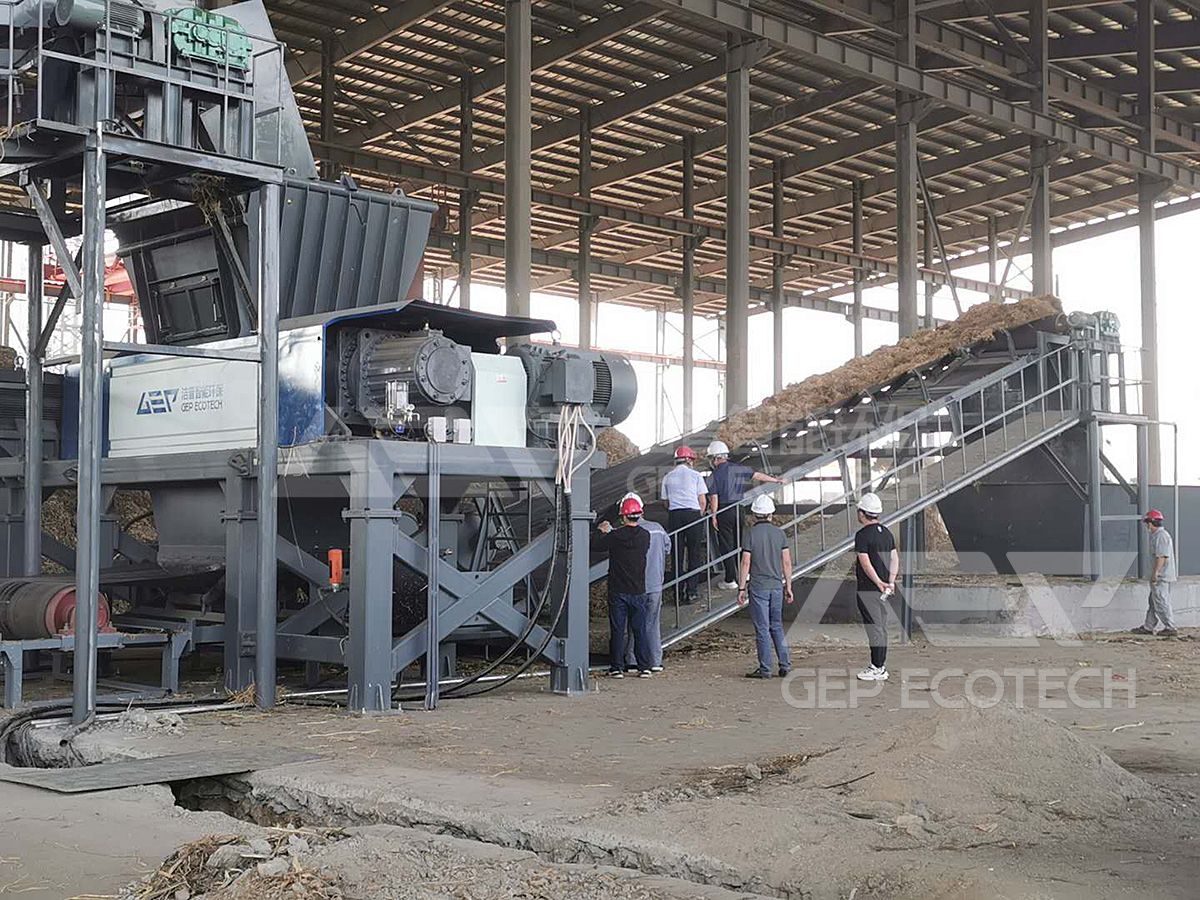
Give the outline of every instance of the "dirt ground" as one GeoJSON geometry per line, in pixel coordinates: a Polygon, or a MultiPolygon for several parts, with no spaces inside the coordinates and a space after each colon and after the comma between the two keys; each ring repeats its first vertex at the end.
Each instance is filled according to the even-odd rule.
{"type": "MultiPolygon", "coordinates": [[[[1026,898],[1193,897],[1200,872],[1200,705],[1200,641],[1104,638],[1068,644],[1032,639],[1017,647],[895,646],[889,656],[890,683],[860,689],[852,674],[866,662],[859,629],[833,626],[790,632],[795,672],[788,680],[747,681],[753,650],[745,623],[735,620],[667,657],[667,672],[652,679],[601,680],[589,697],[559,699],[531,681],[484,697],[388,716],[353,717],[333,708],[285,706],[268,715],[246,710],[189,716],[174,732],[106,726],[77,737],[73,750],[87,760],[260,745],[304,748],[323,755],[321,760],[178,786],[180,808],[164,786],[66,798],[0,782],[0,894],[36,898],[116,896],[143,898],[197,896],[138,882],[183,843],[222,834],[170,862],[177,874],[191,864],[205,897],[584,897],[1026,898]],[[965,693],[996,706],[954,708],[965,693]]],[[[52,756],[58,738],[43,728],[37,742],[52,756]]]]}

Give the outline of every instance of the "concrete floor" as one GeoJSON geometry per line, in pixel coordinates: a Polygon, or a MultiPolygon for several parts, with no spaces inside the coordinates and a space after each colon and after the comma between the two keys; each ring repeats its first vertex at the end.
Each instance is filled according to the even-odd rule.
{"type": "MultiPolygon", "coordinates": [[[[889,661],[894,681],[849,708],[797,709],[785,702],[782,681],[746,681],[752,650],[743,622],[701,635],[688,651],[670,654],[662,677],[600,682],[594,695],[574,700],[553,697],[531,682],[470,701],[446,702],[439,710],[380,717],[351,717],[337,710],[286,706],[270,714],[242,711],[189,716],[181,735],[144,734],[103,727],[76,740],[77,750],[90,759],[252,745],[298,747],[324,754],[322,759],[197,787],[190,803],[226,808],[244,819],[395,825],[536,852],[545,859],[632,867],[678,879],[782,896],[856,897],[1192,897],[1199,870],[1197,795],[1200,788],[1200,642],[1114,639],[1064,645],[1044,640],[1008,647],[894,647],[889,661]],[[1146,813],[1081,806],[1069,816],[1037,810],[963,809],[958,795],[930,781],[921,802],[937,808],[938,836],[897,844],[892,823],[901,802],[866,788],[884,775],[823,793],[892,734],[938,713],[906,708],[935,670],[1012,670],[1025,666],[1068,673],[1088,667],[1110,667],[1133,690],[1134,707],[1044,709],[1068,742],[1106,753],[1147,784],[1146,813]],[[950,839],[974,829],[988,840],[950,839]]],[[[180,811],[165,788],[140,788],[67,798],[0,782],[0,807],[8,813],[0,839],[0,894],[34,898],[113,894],[187,839],[250,826],[217,813],[180,811]]],[[[790,635],[797,669],[813,669],[791,685],[793,697],[818,678],[853,672],[865,662],[858,629],[824,626],[790,635]]],[[[1091,774],[1041,784],[1049,810],[1082,794],[1091,774]]],[[[962,691],[966,678],[951,674],[939,690],[948,697],[962,691]]],[[[1034,747],[1027,765],[1031,778],[1043,770],[1034,747]]]]}

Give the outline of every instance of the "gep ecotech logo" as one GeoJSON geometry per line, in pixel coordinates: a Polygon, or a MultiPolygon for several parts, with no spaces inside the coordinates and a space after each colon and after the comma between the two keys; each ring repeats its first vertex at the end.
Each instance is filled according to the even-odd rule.
{"type": "Polygon", "coordinates": [[[137,415],[146,415],[216,411],[223,409],[224,389],[223,384],[206,384],[179,388],[169,388],[149,390],[142,392],[136,412],[137,415]]]}

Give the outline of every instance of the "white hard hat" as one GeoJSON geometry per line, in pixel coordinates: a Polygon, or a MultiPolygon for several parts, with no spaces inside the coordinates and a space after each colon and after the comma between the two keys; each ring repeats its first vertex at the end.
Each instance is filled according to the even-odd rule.
{"type": "Polygon", "coordinates": [[[624,495],[618,505],[619,506],[629,499],[635,499],[639,504],[643,504],[642,498],[636,492],[630,491],[624,495]]]}
{"type": "Polygon", "coordinates": [[[868,492],[861,497],[858,503],[858,509],[869,515],[876,516],[880,515],[883,510],[882,502],[878,495],[872,492],[868,492]]]}
{"type": "Polygon", "coordinates": [[[775,503],[770,495],[766,494],[760,494],[753,499],[751,506],[751,512],[760,516],[769,516],[774,514],[776,509],[775,503]]]}
{"type": "Polygon", "coordinates": [[[719,440],[713,440],[708,446],[706,450],[706,455],[710,457],[721,456],[729,456],[729,448],[725,443],[719,440]]]}

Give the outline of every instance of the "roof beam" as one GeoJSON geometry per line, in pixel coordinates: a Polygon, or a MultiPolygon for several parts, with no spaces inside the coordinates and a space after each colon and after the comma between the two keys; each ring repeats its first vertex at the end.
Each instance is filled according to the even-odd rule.
{"type": "MultiPolygon", "coordinates": [[[[1074,34],[1049,40],[1050,58],[1055,60],[1096,58],[1137,53],[1136,28],[1116,30],[1105,30],[1092,34],[1080,35],[1074,34]]],[[[1157,52],[1191,50],[1200,48],[1200,20],[1156,24],[1154,40],[1157,52]]]]}
{"type": "MultiPolygon", "coordinates": [[[[332,35],[334,64],[343,63],[364,52],[389,40],[448,4],[453,0],[404,0],[381,14],[377,14],[361,25],[353,26],[340,33],[332,35]]],[[[322,67],[322,52],[318,49],[297,51],[291,54],[285,64],[290,83],[294,86],[320,75],[322,67]]]]}
{"type": "Polygon", "coordinates": [[[991,91],[921,71],[866,48],[829,38],[819,33],[746,6],[736,0],[652,0],[657,5],[707,20],[715,25],[767,40],[785,51],[835,67],[856,75],[872,78],[883,84],[925,97],[941,105],[1009,129],[1065,144],[1069,147],[1143,173],[1177,183],[1194,190],[1200,189],[1200,169],[1190,167],[1083,129],[1064,119],[1004,100],[991,91]]]}
{"type": "MultiPolygon", "coordinates": [[[[812,150],[784,159],[782,166],[782,176],[784,180],[890,146],[895,141],[895,129],[885,125],[852,138],[823,144],[812,150]]],[[[724,198],[727,180],[723,178],[695,188],[693,192],[694,204],[700,205],[724,198]]],[[[670,213],[682,209],[683,198],[681,193],[650,202],[643,207],[647,212],[670,213]]],[[[948,110],[937,110],[928,114],[919,125],[924,129],[940,127],[963,117],[960,113],[948,110]]],[[[750,171],[750,189],[773,184],[774,168],[760,167],[750,171]]],[[[539,247],[550,247],[574,240],[575,231],[568,229],[542,238],[535,242],[539,247]]],[[[600,223],[596,232],[611,230],[619,225],[600,223]]]]}
{"type": "MultiPolygon", "coordinates": [[[[724,77],[726,69],[725,59],[718,58],[654,82],[644,87],[590,107],[590,122],[593,130],[613,123],[708,83],[724,77]]],[[[579,130],[578,120],[564,118],[537,129],[532,136],[534,152],[578,138],[579,130]]],[[[474,171],[485,169],[504,161],[504,145],[500,142],[475,155],[468,169],[474,171]]]]}
{"type": "MultiPolygon", "coordinates": [[[[986,4],[977,0],[951,0],[948,2],[928,6],[921,4],[920,15],[943,21],[956,21],[987,18],[988,6],[996,16],[1015,16],[1028,17],[1030,0],[991,0],[986,4]]],[[[1076,9],[1111,5],[1115,0],[1047,0],[1048,12],[1060,12],[1076,9]]]]}
{"type": "MultiPolygon", "coordinates": [[[[655,17],[657,11],[646,3],[636,3],[584,27],[572,35],[534,46],[531,57],[531,68],[535,72],[609,39],[655,17]]],[[[443,90],[381,116],[367,126],[341,135],[342,142],[348,145],[364,145],[405,127],[458,110],[462,92],[456,87],[443,90]]],[[[500,62],[471,77],[471,100],[499,91],[504,86],[504,63],[500,62]]]]}
{"type": "MultiPolygon", "coordinates": [[[[965,64],[972,70],[1024,86],[1023,74],[1030,67],[1027,59],[961,28],[947,26],[922,13],[918,16],[916,40],[922,51],[965,64]]],[[[1135,113],[1134,105],[1118,93],[1107,89],[1103,80],[1086,80],[1058,68],[1050,68],[1047,73],[1049,96],[1054,102],[1083,112],[1105,117],[1122,127],[1135,113]]],[[[806,0],[821,9],[853,16],[856,20],[871,23],[873,28],[890,34],[894,32],[893,6],[880,0],[806,0]]],[[[1155,127],[1162,133],[1175,136],[1187,142],[1186,146],[1200,150],[1200,133],[1190,124],[1171,118],[1170,113],[1159,112],[1155,127]]],[[[1019,0],[1023,12],[1027,13],[1029,0],[1019,0]]],[[[1064,4],[1058,7],[1064,9],[1087,4],[1064,4]]],[[[936,71],[936,67],[927,67],[927,71],[936,71]]]]}
{"type": "MultiPolygon", "coordinates": [[[[1156,93],[1188,93],[1200,91],[1200,68],[1171,71],[1156,71],[1156,93]]],[[[1137,93],[1138,79],[1136,75],[1130,74],[1103,79],[1100,83],[1115,93],[1133,95],[1137,93]]],[[[1182,118],[1187,114],[1176,109],[1171,112],[1182,118]]]]}

